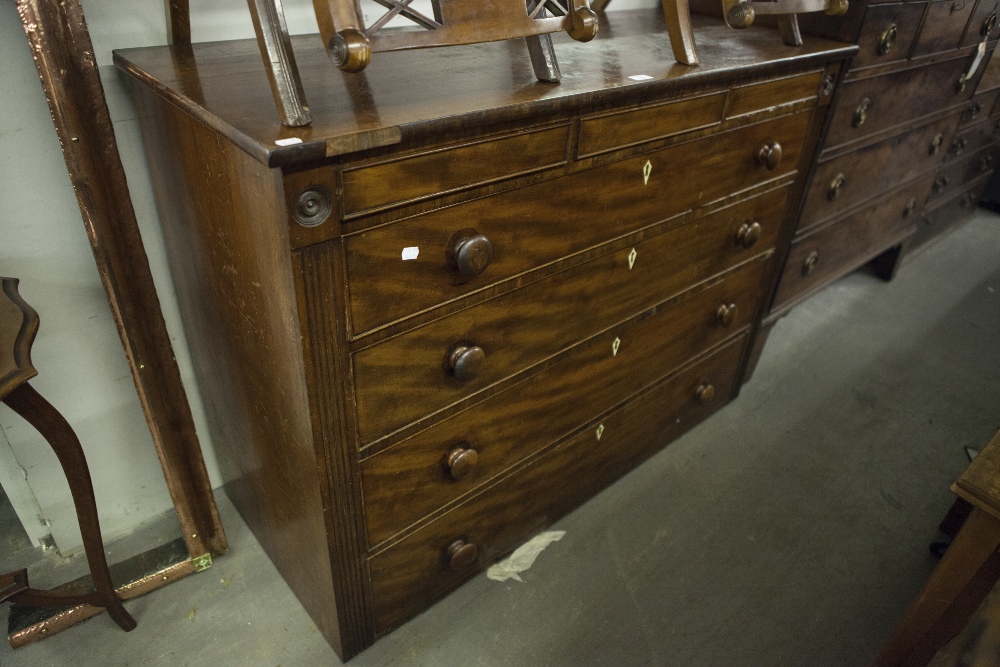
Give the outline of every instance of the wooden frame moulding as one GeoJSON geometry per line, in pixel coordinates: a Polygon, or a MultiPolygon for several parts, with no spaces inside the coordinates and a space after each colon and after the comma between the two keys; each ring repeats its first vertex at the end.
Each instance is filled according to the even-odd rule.
{"type": "MultiPolygon", "coordinates": [[[[41,81],[105,291],[183,533],[182,537],[188,558],[183,563],[169,563],[137,582],[120,587],[118,592],[128,599],[210,566],[212,556],[224,555],[228,548],[186,396],[167,331],[137,223],[80,0],[17,0],[17,7],[41,81]]],[[[17,633],[16,646],[29,644],[99,612],[84,606],[39,621],[17,633]]],[[[190,41],[187,0],[167,0],[168,34],[172,41],[190,41]]]]}

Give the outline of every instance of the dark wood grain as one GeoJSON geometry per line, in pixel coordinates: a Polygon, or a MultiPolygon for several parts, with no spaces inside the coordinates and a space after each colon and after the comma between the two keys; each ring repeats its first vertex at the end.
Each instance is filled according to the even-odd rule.
{"type": "Polygon", "coordinates": [[[19,0],[18,10],[28,38],[100,275],[138,394],[188,548],[194,556],[225,553],[228,548],[179,371],[160,307],[132,204],[83,11],[78,0],[55,3],[19,0]]]}
{"type": "Polygon", "coordinates": [[[897,184],[908,181],[923,173],[931,171],[944,161],[959,118],[956,113],[937,121],[823,162],[818,165],[807,193],[805,207],[798,223],[798,229],[803,231],[832,218],[880,195],[897,184]],[[831,186],[841,174],[844,182],[835,197],[831,197],[831,186]]]}
{"type": "Polygon", "coordinates": [[[988,118],[984,121],[961,128],[949,145],[945,158],[946,162],[961,158],[979,150],[995,144],[1000,137],[1000,129],[995,119],[988,118]]]}
{"type": "Polygon", "coordinates": [[[968,153],[938,171],[934,184],[928,193],[927,202],[937,199],[951,198],[957,190],[962,190],[970,182],[991,172],[995,169],[1000,158],[1000,146],[992,145],[975,152],[968,153]]]}
{"type": "Polygon", "coordinates": [[[615,12],[603,18],[610,22],[594,42],[583,44],[556,37],[556,51],[562,61],[574,63],[576,74],[556,86],[537,83],[526,52],[517,44],[493,44],[383,55],[360,76],[334,71],[317,36],[296,37],[293,42],[314,121],[309,128],[284,129],[272,110],[273,101],[254,40],[217,44],[195,44],[190,50],[153,48],[118,51],[115,63],[262,161],[274,164],[291,164],[382,145],[442,136],[461,130],[485,132],[507,125],[544,117],[554,121],[588,108],[634,104],[687,88],[816,65],[850,55],[852,47],[811,38],[800,48],[784,46],[768,29],[753,29],[737,33],[711,19],[692,17],[701,60],[697,69],[676,64],[670,51],[662,48],[668,38],[660,8],[615,12]],[[183,79],[200,78],[203,97],[194,100],[184,93],[183,79]],[[303,140],[301,144],[279,148],[274,140],[293,137],[303,140]],[[655,79],[637,84],[627,77],[640,73],[655,79]]]}
{"type": "Polygon", "coordinates": [[[972,216],[990,178],[989,172],[963,188],[951,189],[949,197],[936,200],[929,205],[917,224],[916,232],[910,243],[911,252],[919,249],[940,238],[947,232],[953,229],[972,216]]]}
{"type": "Polygon", "coordinates": [[[588,156],[682,133],[722,122],[727,95],[723,90],[705,95],[631,110],[582,118],[577,150],[578,157],[588,156]]]}
{"type": "Polygon", "coordinates": [[[407,220],[349,237],[346,245],[352,315],[351,326],[356,336],[405,316],[507,279],[566,255],[575,253],[754,185],[786,177],[796,170],[810,113],[801,113],[746,128],[579,172],[558,181],[550,181],[407,220]],[[446,264],[445,249],[454,232],[471,227],[491,239],[495,253],[489,268],[474,280],[459,276],[446,264]],[[783,149],[782,163],[772,172],[756,161],[757,149],[770,141],[779,141],[783,149]],[[417,260],[401,261],[401,252],[405,247],[420,247],[417,260]],[[593,193],[589,205],[581,208],[576,203],[580,192],[593,193]],[[645,163],[651,164],[648,183],[644,178],[645,163]],[[702,158],[692,162],[692,154],[702,158]]]}
{"type": "Polygon", "coordinates": [[[0,296],[0,399],[5,396],[16,387],[36,376],[38,372],[31,363],[30,352],[39,324],[39,317],[32,307],[23,300],[18,291],[18,279],[3,277],[0,281],[2,292],[0,296]]]}
{"type": "Polygon", "coordinates": [[[371,557],[371,566],[378,634],[386,633],[520,543],[605,486],[722,406],[734,387],[733,369],[743,351],[744,339],[737,339],[703,362],[687,368],[609,415],[598,415],[581,433],[526,463],[517,471],[396,545],[371,557]],[[457,572],[447,567],[443,555],[449,543],[459,537],[478,546],[478,558],[470,568],[457,572]],[[708,382],[716,387],[715,398],[700,404],[695,397],[698,388],[708,382]],[[600,440],[594,432],[599,423],[604,426],[600,440]],[[556,478],[566,483],[553,483],[556,478]]]}
{"type": "Polygon", "coordinates": [[[1000,34],[1000,23],[995,16],[1000,9],[1000,0],[978,0],[974,12],[970,19],[965,33],[959,46],[972,46],[985,39],[992,41],[997,39],[1000,34]]]}
{"type": "Polygon", "coordinates": [[[446,193],[563,164],[567,160],[569,128],[564,126],[513,135],[358,167],[345,168],[342,173],[342,206],[346,217],[446,193]]]}
{"type": "Polygon", "coordinates": [[[879,132],[896,129],[905,124],[952,107],[961,105],[971,98],[975,87],[975,80],[962,91],[958,90],[957,83],[971,60],[963,57],[921,67],[915,67],[868,79],[850,81],[844,84],[832,117],[825,146],[832,147],[863,140],[879,132]],[[871,101],[866,118],[860,126],[856,126],[857,110],[865,98],[871,101]]]}
{"type": "Polygon", "coordinates": [[[911,199],[916,199],[915,206],[920,207],[921,198],[934,176],[907,185],[878,200],[875,204],[796,239],[788,255],[771,311],[780,311],[793,302],[857,268],[890,247],[900,243],[913,233],[921,209],[912,207],[907,213],[911,199]]]}
{"type": "Polygon", "coordinates": [[[967,24],[977,3],[972,2],[953,2],[949,0],[936,0],[929,3],[921,31],[913,50],[913,56],[918,57],[954,49],[959,46],[967,24]]]}
{"type": "Polygon", "coordinates": [[[874,5],[869,7],[857,38],[859,53],[852,61],[852,70],[878,65],[883,65],[907,60],[910,55],[912,46],[918,35],[927,4],[922,2],[908,2],[900,4],[892,4],[874,5]],[[887,34],[894,26],[896,35],[894,40],[887,34]]]}
{"type": "Polygon", "coordinates": [[[305,375],[292,261],[284,225],[246,224],[248,220],[285,215],[280,173],[267,168],[231,143],[220,143],[214,132],[139,85],[132,90],[140,115],[150,121],[143,125],[144,140],[183,319],[209,424],[229,495],[279,570],[334,648],[343,650],[341,622],[334,596],[326,509],[322,501],[321,452],[316,450],[305,375]]]}
{"type": "Polygon", "coordinates": [[[579,345],[554,366],[370,458],[362,464],[370,544],[376,545],[428,514],[450,504],[572,430],[643,389],[705,349],[747,327],[757,306],[759,275],[766,265],[759,262],[685,299],[656,310],[651,316],[623,323],[579,345]],[[441,463],[449,452],[460,441],[479,452],[479,461],[471,473],[456,482],[441,463]],[[727,326],[721,326],[715,316],[720,304],[737,304],[738,316],[727,326]],[[566,396],[580,397],[567,403],[566,396]]]}
{"type": "Polygon", "coordinates": [[[353,359],[358,408],[360,442],[365,445],[418,418],[468,398],[490,386],[514,376],[563,349],[614,325],[629,315],[656,306],[691,285],[725,268],[742,255],[752,256],[758,249],[747,250],[735,243],[736,230],[745,221],[742,217],[719,224],[714,235],[700,235],[697,227],[672,234],[666,234],[635,245],[636,257],[633,269],[629,268],[630,247],[611,253],[485,303],[454,314],[356,353],[353,359]],[[442,370],[442,361],[450,345],[467,340],[486,351],[485,367],[475,379],[463,383],[442,370]]]}

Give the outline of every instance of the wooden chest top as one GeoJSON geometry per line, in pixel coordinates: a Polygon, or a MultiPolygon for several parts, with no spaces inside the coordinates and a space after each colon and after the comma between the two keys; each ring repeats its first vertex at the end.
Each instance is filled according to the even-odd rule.
{"type": "Polygon", "coordinates": [[[309,127],[283,128],[275,109],[255,40],[122,50],[115,53],[116,65],[269,166],[286,166],[403,142],[414,146],[455,135],[486,134],[513,122],[550,117],[554,120],[576,113],[641,103],[679,89],[760,75],[850,57],[857,47],[811,37],[800,47],[785,46],[770,29],[731,30],[718,18],[693,17],[701,64],[692,68],[674,62],[662,15],[658,9],[610,12],[597,39],[584,45],[556,36],[556,49],[564,79],[557,85],[536,81],[523,41],[514,41],[411,52],[385,53],[362,74],[344,75],[329,62],[317,35],[295,37],[293,42],[314,121],[309,127]],[[297,139],[302,142],[281,146],[277,142],[297,139]]]}

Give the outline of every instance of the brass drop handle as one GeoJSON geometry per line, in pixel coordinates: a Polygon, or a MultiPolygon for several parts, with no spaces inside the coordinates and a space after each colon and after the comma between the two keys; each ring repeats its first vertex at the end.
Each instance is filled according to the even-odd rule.
{"type": "Polygon", "coordinates": [[[825,14],[831,16],[840,16],[846,14],[849,8],[849,4],[848,0],[831,0],[827,3],[827,7],[823,10],[825,14]]]}
{"type": "Polygon", "coordinates": [[[947,187],[950,179],[946,176],[940,176],[933,182],[932,188],[934,193],[940,193],[944,191],[947,187]]]}
{"type": "Polygon", "coordinates": [[[932,141],[928,150],[928,154],[932,156],[938,153],[942,144],[943,144],[944,138],[943,133],[939,133],[932,141]]]}
{"type": "Polygon", "coordinates": [[[962,198],[959,203],[960,208],[965,209],[969,208],[972,202],[972,195],[973,194],[969,193],[962,198]]]}
{"type": "Polygon", "coordinates": [[[828,188],[827,196],[829,201],[835,200],[840,194],[842,189],[846,183],[846,178],[843,173],[839,173],[831,182],[828,188]]]}
{"type": "Polygon", "coordinates": [[[861,101],[856,108],[852,123],[853,127],[860,128],[866,122],[868,113],[872,106],[872,102],[870,98],[866,97],[861,100],[861,101]]]}
{"type": "Polygon", "coordinates": [[[970,106],[968,114],[970,120],[978,117],[982,110],[982,106],[981,102],[977,101],[970,106]]]}
{"type": "Polygon", "coordinates": [[[711,401],[714,397],[715,393],[715,389],[713,385],[709,383],[706,383],[699,386],[696,390],[695,395],[698,403],[705,404],[711,401]]]}
{"type": "Polygon", "coordinates": [[[446,248],[446,259],[450,267],[465,276],[470,278],[475,277],[483,273],[489,265],[493,254],[492,244],[488,238],[471,227],[457,232],[450,239],[446,248]]]}
{"type": "Polygon", "coordinates": [[[773,171],[780,165],[783,155],[783,150],[781,144],[777,141],[766,141],[766,143],[758,149],[757,156],[757,160],[758,164],[765,165],[769,171],[773,171]]]}
{"type": "Polygon", "coordinates": [[[981,36],[985,38],[990,34],[997,24],[997,15],[995,11],[994,11],[985,19],[983,24],[981,27],[981,36]]]}
{"type": "Polygon", "coordinates": [[[967,145],[967,138],[963,137],[953,141],[951,148],[951,152],[953,156],[958,156],[963,152],[967,145]]]}
{"type": "Polygon", "coordinates": [[[813,251],[805,258],[802,269],[802,274],[806,276],[810,275],[815,269],[819,260],[819,255],[818,251],[813,251]]]}
{"type": "Polygon", "coordinates": [[[469,475],[478,463],[479,456],[477,451],[473,448],[469,447],[467,443],[461,443],[452,449],[449,453],[446,460],[446,467],[450,476],[456,481],[463,479],[469,475]]]}
{"type": "Polygon", "coordinates": [[[992,166],[994,155],[987,155],[981,157],[979,161],[979,171],[982,172],[988,171],[992,166]]]}
{"type": "Polygon", "coordinates": [[[956,93],[960,94],[966,90],[967,86],[967,81],[966,76],[963,72],[960,76],[956,84],[956,93]]]}
{"type": "Polygon", "coordinates": [[[737,242],[745,248],[748,249],[754,246],[759,240],[762,231],[761,224],[755,222],[746,222],[741,225],[737,233],[737,242]]]}
{"type": "Polygon", "coordinates": [[[478,555],[478,547],[474,544],[467,543],[462,539],[457,539],[448,546],[447,551],[448,562],[451,570],[456,571],[466,570],[476,562],[478,555]]]}
{"type": "Polygon", "coordinates": [[[907,203],[903,211],[903,217],[906,218],[910,216],[916,208],[917,202],[916,198],[911,198],[907,203]]]}
{"type": "Polygon", "coordinates": [[[877,51],[878,51],[878,55],[883,56],[890,52],[895,42],[898,35],[898,29],[896,23],[892,23],[881,35],[879,41],[877,51]]]}
{"type": "Polygon", "coordinates": [[[718,321],[722,326],[727,327],[731,326],[738,316],[739,311],[738,306],[734,303],[720,305],[716,312],[716,317],[718,321]]]}
{"type": "Polygon", "coordinates": [[[485,362],[486,356],[483,349],[468,341],[462,341],[453,345],[446,354],[445,361],[445,370],[461,382],[465,382],[474,379],[480,372],[485,362]]]}

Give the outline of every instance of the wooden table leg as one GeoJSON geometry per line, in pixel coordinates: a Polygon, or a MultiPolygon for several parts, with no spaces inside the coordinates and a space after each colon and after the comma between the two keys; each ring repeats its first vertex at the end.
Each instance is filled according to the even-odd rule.
{"type": "Polygon", "coordinates": [[[925,585],[875,659],[874,664],[880,667],[911,665],[926,665],[939,649],[957,634],[1000,577],[1000,520],[981,509],[975,508],[925,585]]]}
{"type": "Polygon", "coordinates": [[[106,559],[92,483],[83,449],[74,431],[61,414],[28,384],[24,382],[2,400],[40,432],[53,449],[67,478],[80,524],[86,554],[96,592],[77,599],[43,591],[28,590],[14,595],[12,599],[18,603],[36,606],[52,606],[56,603],[71,604],[82,602],[105,608],[114,621],[127,632],[134,629],[137,623],[124,608],[112,582],[106,559]]]}

